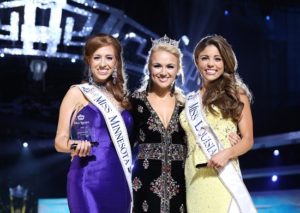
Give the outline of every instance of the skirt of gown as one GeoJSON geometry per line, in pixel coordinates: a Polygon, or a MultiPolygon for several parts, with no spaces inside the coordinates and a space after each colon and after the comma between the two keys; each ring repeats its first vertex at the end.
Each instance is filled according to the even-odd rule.
{"type": "MultiPolygon", "coordinates": [[[[111,141],[104,119],[101,113],[96,107],[91,104],[89,104],[79,111],[72,126],[72,134],[73,138],[90,140],[99,142],[98,147],[92,147],[92,151],[90,156],[81,158],[77,156],[72,160],[67,179],[67,191],[68,203],[71,213],[129,213],[131,200],[127,182],[115,149],[113,144],[111,141]]],[[[123,111],[122,116],[128,129],[131,128],[132,123],[131,114],[127,111],[123,111]]]]}

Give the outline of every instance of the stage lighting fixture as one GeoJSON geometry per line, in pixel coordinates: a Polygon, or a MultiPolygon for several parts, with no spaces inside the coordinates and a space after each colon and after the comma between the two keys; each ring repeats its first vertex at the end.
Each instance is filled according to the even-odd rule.
{"type": "Polygon", "coordinates": [[[134,38],[136,37],[136,33],[132,32],[131,32],[125,35],[127,36],[125,37],[134,38]]]}
{"type": "Polygon", "coordinates": [[[278,180],[278,176],[277,175],[273,175],[271,179],[272,179],[272,182],[276,182],[278,180]]]}
{"type": "Polygon", "coordinates": [[[266,16],[265,17],[266,21],[270,21],[270,16],[268,15],[266,16]]]}
{"type": "Polygon", "coordinates": [[[22,146],[24,147],[22,148],[27,148],[29,144],[27,142],[23,142],[22,146]]]}
{"type": "Polygon", "coordinates": [[[0,56],[1,57],[3,58],[5,56],[4,53],[1,53],[0,56]]]}
{"type": "Polygon", "coordinates": [[[71,60],[72,63],[75,63],[76,61],[75,57],[74,59],[73,57],[71,60]]]}
{"type": "Polygon", "coordinates": [[[224,10],[224,16],[228,16],[229,15],[229,11],[228,10],[224,10]]]}
{"type": "Polygon", "coordinates": [[[27,213],[26,204],[28,203],[26,202],[28,197],[28,189],[27,189],[20,185],[19,185],[15,187],[9,187],[9,191],[10,205],[11,212],[25,212],[25,209],[27,213]]]}
{"type": "Polygon", "coordinates": [[[115,33],[112,35],[114,38],[118,38],[119,37],[119,33],[115,33]]]}
{"type": "Polygon", "coordinates": [[[43,60],[32,60],[30,64],[30,69],[32,73],[32,76],[33,80],[38,81],[42,80],[44,77],[44,75],[47,69],[47,62],[43,60]]]}
{"type": "Polygon", "coordinates": [[[184,34],[181,38],[181,39],[186,46],[188,46],[189,42],[189,38],[185,35],[184,34]]]}
{"type": "Polygon", "coordinates": [[[280,154],[279,150],[275,149],[273,152],[274,157],[275,156],[279,156],[280,154]]]}

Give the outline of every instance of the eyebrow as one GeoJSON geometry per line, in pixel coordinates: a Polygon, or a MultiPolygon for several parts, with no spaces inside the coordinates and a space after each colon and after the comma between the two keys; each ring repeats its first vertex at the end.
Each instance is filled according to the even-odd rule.
{"type": "MultiPolygon", "coordinates": [[[[208,56],[207,54],[202,54],[204,55],[199,55],[199,57],[208,56]]],[[[212,57],[223,57],[220,55],[215,55],[212,57]]]]}
{"type": "MultiPolygon", "coordinates": [[[[152,62],[152,64],[160,64],[161,65],[163,63],[157,62],[152,62]]],[[[168,65],[176,65],[176,63],[167,63],[169,64],[165,64],[168,65]]]]}
{"type": "MultiPolygon", "coordinates": [[[[103,55],[106,56],[114,56],[114,54],[105,54],[107,55],[103,55]]],[[[102,56],[102,54],[95,54],[92,56],[102,56]]]]}

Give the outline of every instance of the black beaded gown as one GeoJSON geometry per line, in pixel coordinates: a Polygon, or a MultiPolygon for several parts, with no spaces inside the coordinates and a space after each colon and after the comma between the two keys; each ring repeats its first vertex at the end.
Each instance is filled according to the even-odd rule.
{"type": "Polygon", "coordinates": [[[147,99],[146,91],[134,92],[131,97],[132,101],[132,114],[134,122],[135,145],[137,145],[138,149],[133,169],[133,177],[134,206],[133,213],[145,212],[156,213],[169,213],[186,212],[184,166],[184,162],[186,155],[186,143],[185,134],[179,122],[179,115],[184,106],[177,101],[171,119],[167,128],[164,127],[161,121],[147,99]]]}

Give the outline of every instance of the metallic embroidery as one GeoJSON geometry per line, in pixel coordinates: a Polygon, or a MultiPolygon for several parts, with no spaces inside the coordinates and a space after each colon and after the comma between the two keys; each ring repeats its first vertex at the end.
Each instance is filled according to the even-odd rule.
{"type": "Polygon", "coordinates": [[[149,162],[146,158],[143,162],[143,165],[144,169],[148,169],[149,165],[149,162]]]}
{"type": "Polygon", "coordinates": [[[142,184],[139,178],[137,177],[135,177],[132,183],[133,188],[136,192],[137,191],[142,187],[142,184]]]}
{"type": "Polygon", "coordinates": [[[139,113],[143,113],[143,107],[140,105],[138,105],[138,111],[139,113]]]}
{"type": "Polygon", "coordinates": [[[145,140],[145,134],[140,128],[139,133],[139,139],[144,142],[145,140]]]}
{"type": "MultiPolygon", "coordinates": [[[[177,161],[182,161],[184,166],[184,162],[186,155],[186,141],[182,144],[172,144],[172,133],[179,132],[179,105],[177,102],[172,116],[167,128],[164,127],[155,111],[153,109],[147,99],[145,92],[136,92],[132,96],[144,102],[150,112],[147,122],[148,129],[151,131],[155,131],[159,132],[161,136],[161,140],[156,143],[154,141],[150,143],[139,143],[139,150],[138,154],[137,159],[142,160],[144,169],[148,169],[149,166],[151,166],[151,160],[161,160],[161,175],[155,179],[150,182],[150,191],[157,195],[160,199],[160,213],[170,213],[171,205],[171,199],[178,194],[183,190],[178,182],[173,179],[172,175],[172,162],[177,161]]],[[[146,139],[145,133],[140,129],[139,132],[139,138],[140,142],[144,142],[146,139]]],[[[142,208],[145,213],[150,209],[146,200],[142,203],[142,208]]],[[[184,212],[184,207],[182,203],[180,210],[180,212],[184,212]]]]}
{"type": "Polygon", "coordinates": [[[144,212],[148,212],[148,208],[149,208],[147,201],[145,200],[142,205],[142,208],[144,212]]]}

